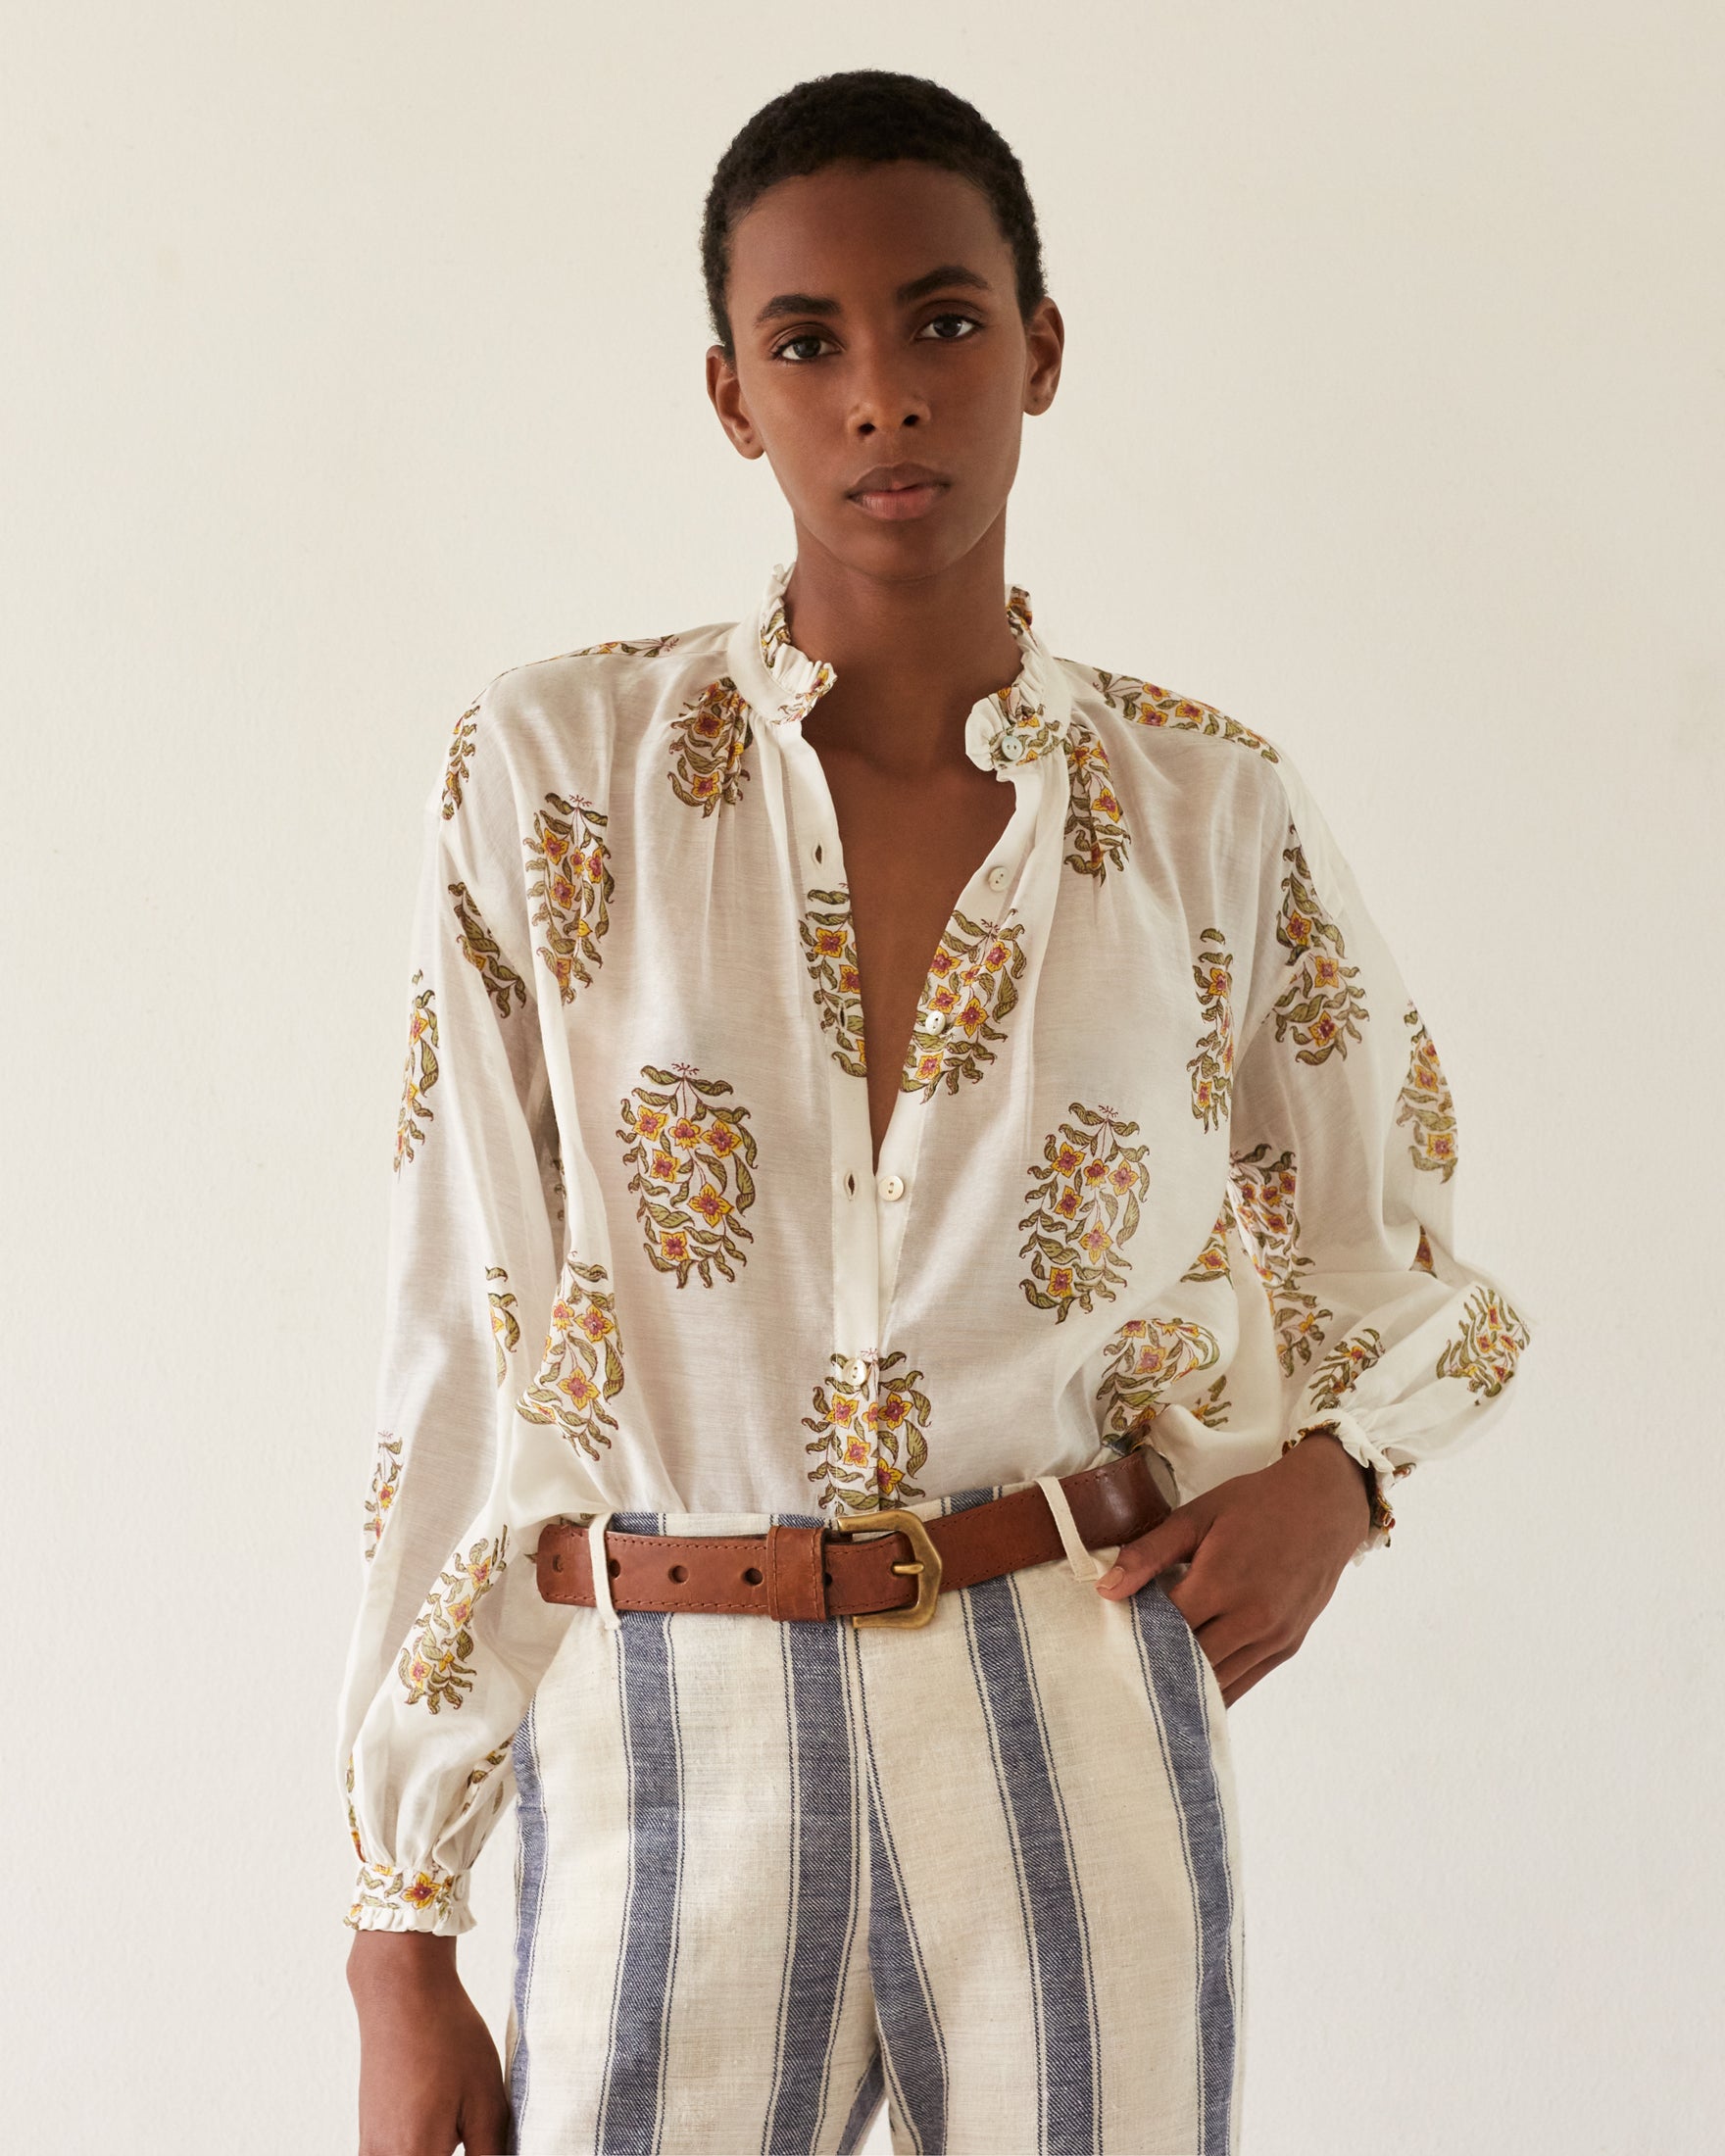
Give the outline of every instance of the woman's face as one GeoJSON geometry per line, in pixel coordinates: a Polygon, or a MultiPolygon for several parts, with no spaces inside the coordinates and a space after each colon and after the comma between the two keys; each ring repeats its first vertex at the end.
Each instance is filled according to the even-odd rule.
{"type": "Polygon", "coordinates": [[[738,221],[731,234],[727,298],[735,355],[734,368],[715,344],[708,352],[708,387],[722,423],[743,456],[765,456],[795,516],[798,533],[860,572],[885,578],[925,576],[965,556],[1001,516],[1016,471],[1023,415],[1046,410],[1058,382],[1064,329],[1052,298],[1022,321],[1016,304],[1013,258],[982,191],[959,174],[914,160],[876,166],[840,165],[774,184],[738,221]],[[873,467],[905,463],[928,466],[938,482],[896,503],[860,501],[859,484],[873,467]]]}

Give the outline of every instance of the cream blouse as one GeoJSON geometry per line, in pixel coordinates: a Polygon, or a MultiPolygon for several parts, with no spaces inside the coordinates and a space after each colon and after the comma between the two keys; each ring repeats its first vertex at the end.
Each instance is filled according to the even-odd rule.
{"type": "Polygon", "coordinates": [[[1496,1279],[1454,1248],[1457,1123],[1436,1050],[1333,837],[1284,750],[1201,700],[1049,654],[1019,586],[1005,601],[1022,670],[968,713],[965,753],[1014,793],[1012,817],[959,898],[930,965],[877,1172],[872,1166],[862,1010],[844,862],[829,788],[802,723],[837,677],[789,640],[781,564],[741,620],[595,647],[504,671],[457,720],[428,797],[411,960],[373,1470],[365,1513],[363,1590],[339,1705],[338,1754],[360,1873],[349,1925],[453,1934],[468,1928],[468,1873],[513,1787],[510,1743],[572,1612],[539,1597],[530,1556],[544,1522],[610,1509],[829,1515],[1082,1469],[1139,1445],[1177,1503],[1326,1428],[1376,1479],[1369,1547],[1388,1537],[1392,1482],[1473,1438],[1502,1407],[1530,1329],[1496,1279]]]}

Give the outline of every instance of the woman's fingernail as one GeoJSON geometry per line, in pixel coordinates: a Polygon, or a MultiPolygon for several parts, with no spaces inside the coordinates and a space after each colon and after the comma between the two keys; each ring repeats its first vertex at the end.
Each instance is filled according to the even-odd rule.
{"type": "Polygon", "coordinates": [[[1098,1590],[1107,1590],[1118,1585],[1123,1578],[1123,1569],[1116,1563],[1109,1569],[1097,1582],[1098,1590]]]}

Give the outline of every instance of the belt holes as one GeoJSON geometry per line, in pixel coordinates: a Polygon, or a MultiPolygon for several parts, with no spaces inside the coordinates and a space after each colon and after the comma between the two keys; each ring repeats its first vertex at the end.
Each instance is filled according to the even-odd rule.
{"type": "Polygon", "coordinates": [[[761,1583],[764,1574],[757,1568],[752,1566],[744,1570],[743,1578],[751,1585],[757,1585],[761,1583]]]}
{"type": "Polygon", "coordinates": [[[609,1558],[607,1568],[610,1575],[615,1576],[620,1574],[620,1561],[615,1558],[609,1558]]]}
{"type": "Polygon", "coordinates": [[[832,1585],[832,1575],[828,1572],[823,1571],[823,1582],[827,1585],[832,1585]]]}
{"type": "Polygon", "coordinates": [[[676,1564],[669,1568],[668,1577],[675,1582],[681,1583],[687,1578],[686,1568],[680,1564],[676,1564]]]}

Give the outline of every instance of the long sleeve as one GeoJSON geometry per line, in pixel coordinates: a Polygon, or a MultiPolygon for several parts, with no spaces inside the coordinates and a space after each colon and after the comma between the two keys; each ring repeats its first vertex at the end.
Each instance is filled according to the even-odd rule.
{"type": "Polygon", "coordinates": [[[563,1169],[538,1025],[529,914],[509,776],[482,699],[464,716],[426,807],[405,1012],[407,1054],[396,1137],[383,1344],[376,1392],[375,1455],[362,1537],[363,1589],[338,1707],[338,1757],[359,1874],[348,1925],[455,1935],[468,1928],[468,1874],[514,1787],[511,1741],[568,1619],[538,1595],[530,1555],[542,1520],[592,1501],[567,1445],[516,1410],[558,1293],[563,1169]]]}
{"type": "Polygon", "coordinates": [[[1276,767],[1283,791],[1270,839],[1279,858],[1265,881],[1251,1006],[1237,1072],[1230,1135],[1232,1211],[1267,1299],[1279,1383],[1280,1450],[1320,1430],[1332,1432],[1373,1479],[1370,1527],[1355,1559],[1389,1539],[1394,1482],[1480,1435],[1503,1409],[1531,1326],[1497,1276],[1456,1252],[1454,1223],[1459,1161],[1455,1106],[1433,1042],[1317,805],[1284,754],[1276,767]]]}

